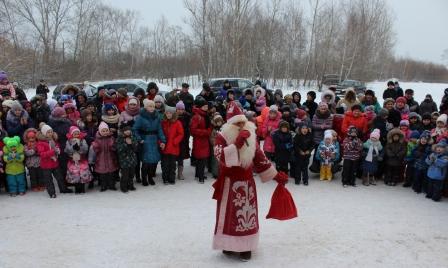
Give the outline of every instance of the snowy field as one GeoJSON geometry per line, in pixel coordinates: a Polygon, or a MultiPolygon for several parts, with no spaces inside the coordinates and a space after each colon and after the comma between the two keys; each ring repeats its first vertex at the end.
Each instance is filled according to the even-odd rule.
{"type": "Polygon", "coordinates": [[[187,169],[187,179],[172,186],[164,186],[160,180],[160,170],[155,187],[143,187],[139,184],[137,191],[127,194],[109,191],[101,194],[97,188],[79,197],[73,194],[59,195],[56,200],[49,199],[46,193],[28,193],[23,197],[11,198],[4,194],[0,195],[1,210],[0,217],[0,267],[231,267],[448,267],[448,200],[437,203],[402,187],[375,186],[351,188],[342,188],[339,175],[333,182],[323,182],[312,178],[308,187],[291,183],[287,184],[294,197],[299,210],[299,218],[283,222],[265,219],[276,182],[258,183],[260,222],[260,244],[251,261],[246,263],[223,256],[220,252],[211,250],[212,235],[214,228],[215,202],[212,198],[211,178],[203,186],[192,180],[194,169],[187,169]]]}
{"type": "MultiPolygon", "coordinates": [[[[187,180],[179,182],[173,186],[164,186],[161,182],[159,169],[155,187],[144,187],[137,185],[137,191],[127,194],[109,191],[101,194],[97,188],[80,197],[73,194],[61,195],[53,201],[45,192],[29,192],[23,197],[11,198],[4,193],[0,193],[0,267],[211,267],[424,267],[448,267],[448,200],[437,203],[400,186],[388,187],[381,183],[377,186],[350,188],[342,188],[339,173],[333,182],[322,182],[312,178],[308,187],[295,185],[291,182],[288,186],[294,197],[299,211],[299,218],[283,222],[265,219],[276,182],[258,183],[260,222],[260,244],[251,261],[246,263],[226,257],[211,248],[215,216],[215,202],[212,198],[211,178],[202,186],[193,179],[193,168],[187,168],[186,173],[187,180]]],[[[402,88],[413,88],[416,92],[416,98],[419,103],[427,92],[432,94],[438,104],[448,84],[402,83],[402,88]]],[[[385,82],[367,84],[381,97],[385,82]]]]}

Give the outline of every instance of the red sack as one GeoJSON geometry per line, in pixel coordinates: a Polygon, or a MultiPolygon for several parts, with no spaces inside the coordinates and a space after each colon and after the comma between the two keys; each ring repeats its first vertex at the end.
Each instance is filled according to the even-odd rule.
{"type": "Polygon", "coordinates": [[[271,206],[266,218],[267,219],[288,220],[293,218],[298,217],[298,212],[291,194],[286,187],[284,183],[279,183],[276,188],[272,196],[271,201],[271,206]]]}

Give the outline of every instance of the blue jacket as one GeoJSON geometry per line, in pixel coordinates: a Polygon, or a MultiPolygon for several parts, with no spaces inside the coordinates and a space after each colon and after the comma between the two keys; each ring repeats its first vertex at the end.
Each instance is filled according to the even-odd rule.
{"type": "Polygon", "coordinates": [[[329,163],[337,162],[340,156],[340,147],[339,142],[335,142],[330,145],[330,147],[327,147],[324,142],[325,141],[321,141],[317,149],[317,152],[316,159],[322,162],[323,161],[327,160],[323,158],[322,159],[321,153],[326,151],[335,153],[335,158],[329,159],[328,157],[327,159],[329,163]]]}
{"type": "Polygon", "coordinates": [[[419,170],[425,170],[428,168],[428,164],[426,163],[426,159],[431,152],[431,146],[427,145],[424,146],[420,144],[419,144],[412,150],[411,157],[414,162],[414,167],[419,170]]]}
{"type": "Polygon", "coordinates": [[[428,170],[427,175],[430,179],[437,180],[444,180],[446,176],[447,172],[448,162],[448,156],[444,154],[439,154],[432,153],[431,155],[427,157],[426,162],[429,166],[428,170]],[[434,160],[430,159],[432,158],[436,158],[434,160]]]}
{"type": "Polygon", "coordinates": [[[157,112],[149,113],[143,107],[140,111],[140,116],[137,117],[133,126],[133,132],[136,138],[139,142],[144,141],[140,152],[141,156],[142,162],[145,163],[155,164],[159,162],[161,158],[159,148],[159,142],[166,143],[166,139],[161,126],[161,122],[158,116],[157,112]]]}

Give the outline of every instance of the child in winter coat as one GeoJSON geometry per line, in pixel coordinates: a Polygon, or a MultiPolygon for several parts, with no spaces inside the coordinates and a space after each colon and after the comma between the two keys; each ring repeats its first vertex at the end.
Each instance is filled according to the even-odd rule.
{"type": "Polygon", "coordinates": [[[161,124],[166,138],[166,144],[162,152],[162,177],[164,184],[175,184],[176,170],[176,160],[179,155],[180,151],[180,144],[183,138],[184,132],[181,122],[177,118],[176,110],[175,107],[167,106],[166,104],[164,118],[161,124]]]}
{"type": "Polygon", "coordinates": [[[183,172],[184,164],[184,160],[190,158],[190,148],[189,144],[190,136],[190,127],[189,129],[191,118],[191,114],[185,110],[185,105],[183,101],[179,101],[176,105],[176,112],[179,120],[182,124],[184,131],[184,135],[182,140],[180,144],[180,153],[177,159],[177,180],[184,180],[183,172]]]}
{"type": "MultiPolygon", "coordinates": [[[[198,97],[195,101],[195,107],[193,107],[193,112],[194,114],[191,120],[190,132],[193,137],[193,148],[192,155],[196,160],[196,168],[195,177],[198,177],[199,183],[203,184],[206,177],[204,175],[206,163],[210,155],[210,137],[212,130],[212,126],[209,117],[207,116],[208,104],[206,100],[202,97],[198,97]]],[[[229,105],[235,105],[232,101],[229,105]]]]}
{"type": "Polygon", "coordinates": [[[363,184],[367,186],[370,185],[376,185],[375,175],[378,169],[378,162],[382,161],[382,155],[383,147],[380,141],[380,129],[374,129],[371,133],[369,139],[363,145],[365,153],[365,157],[362,164],[363,178],[363,184]]]}
{"type": "Polygon", "coordinates": [[[67,188],[61,171],[59,167],[59,163],[58,158],[61,153],[59,145],[57,142],[57,135],[50,126],[45,124],[46,123],[41,123],[40,130],[38,137],[37,150],[40,157],[40,165],[42,176],[46,182],[46,187],[50,198],[56,198],[55,188],[53,182],[53,176],[55,177],[59,188],[60,193],[70,193],[73,191],[67,188]]]}
{"type": "Polygon", "coordinates": [[[444,181],[447,176],[448,164],[448,156],[446,150],[447,144],[443,141],[433,146],[433,152],[427,157],[426,162],[428,165],[427,178],[428,176],[428,189],[427,193],[426,198],[431,198],[432,200],[437,202],[441,200],[442,196],[443,185],[444,181]]]}
{"type": "Polygon", "coordinates": [[[417,144],[411,153],[411,157],[414,163],[414,178],[412,186],[413,190],[417,193],[420,193],[427,190],[426,183],[427,182],[426,177],[428,166],[426,163],[426,159],[431,152],[431,147],[430,143],[431,139],[429,131],[424,131],[420,136],[417,144]]]}
{"type": "Polygon", "coordinates": [[[412,152],[415,147],[416,147],[420,134],[418,131],[414,130],[415,131],[411,131],[410,139],[407,143],[407,147],[405,161],[406,166],[405,177],[405,181],[403,185],[403,187],[408,187],[412,186],[412,182],[413,184],[415,170],[414,169],[414,161],[412,157],[412,152]]]}
{"type": "Polygon", "coordinates": [[[120,115],[116,106],[112,104],[108,103],[103,106],[103,110],[101,119],[104,122],[108,125],[110,132],[116,137],[118,130],[118,126],[120,115]]]}
{"type": "Polygon", "coordinates": [[[30,127],[32,127],[31,123],[30,122],[28,113],[24,110],[20,103],[16,102],[15,100],[13,104],[12,102],[11,108],[8,112],[6,118],[6,129],[10,137],[15,136],[19,136],[19,137],[23,136],[24,131],[30,127]]]}
{"type": "Polygon", "coordinates": [[[407,142],[409,141],[411,133],[411,130],[409,128],[409,121],[407,120],[401,120],[399,126],[400,131],[401,131],[404,137],[404,141],[407,142]]]}
{"type": "Polygon", "coordinates": [[[291,157],[293,149],[293,143],[292,136],[290,130],[289,123],[285,121],[281,121],[279,124],[279,128],[272,134],[272,139],[275,146],[275,154],[276,156],[275,161],[277,170],[285,172],[287,175],[289,170],[288,166],[291,161],[291,157]]]}
{"type": "Polygon", "coordinates": [[[278,109],[276,105],[273,105],[269,107],[269,111],[268,116],[264,121],[262,129],[262,134],[264,138],[263,150],[268,159],[272,161],[275,159],[275,146],[272,139],[272,134],[276,129],[277,131],[280,121],[281,117],[281,113],[278,112],[278,109]]]}
{"type": "Polygon", "coordinates": [[[63,107],[66,113],[67,119],[69,119],[71,122],[73,126],[77,126],[79,122],[80,118],[80,114],[76,107],[77,106],[72,103],[65,103],[63,107]]]}
{"type": "Polygon", "coordinates": [[[81,132],[79,128],[75,126],[72,126],[67,134],[67,140],[64,152],[68,155],[69,158],[67,166],[67,172],[66,179],[68,183],[75,185],[75,194],[85,193],[85,184],[90,182],[92,179],[92,175],[90,171],[87,159],[87,155],[89,147],[85,139],[84,140],[85,134],[81,132]]]}
{"type": "Polygon", "coordinates": [[[302,179],[303,183],[306,187],[308,184],[308,169],[311,153],[314,148],[314,143],[310,127],[302,121],[297,128],[296,134],[294,138],[294,154],[296,166],[295,175],[295,184],[299,185],[302,179]]]}
{"type": "Polygon", "coordinates": [[[101,187],[101,192],[107,191],[108,189],[111,190],[116,191],[115,182],[115,178],[114,174],[118,169],[118,165],[117,160],[115,139],[108,126],[105,122],[101,122],[99,126],[97,134],[95,139],[92,144],[92,147],[96,155],[95,172],[99,174],[99,176],[101,187]]]}
{"type": "MultiPolygon", "coordinates": [[[[210,137],[210,140],[211,148],[214,148],[215,144],[216,137],[221,130],[223,123],[224,125],[224,121],[223,119],[219,113],[215,113],[211,123],[212,123],[213,128],[212,133],[210,137]]],[[[212,174],[215,179],[218,178],[219,168],[219,164],[213,152],[211,155],[211,168],[212,174]]]]}
{"type": "Polygon", "coordinates": [[[38,131],[34,128],[30,128],[25,131],[23,136],[24,144],[25,163],[29,173],[30,177],[31,187],[32,191],[41,191],[45,190],[45,181],[43,180],[40,168],[40,157],[37,151],[37,135],[38,131]]]}
{"type": "Polygon", "coordinates": [[[120,126],[120,131],[118,135],[117,142],[117,148],[118,158],[120,166],[121,172],[120,185],[120,189],[123,193],[127,193],[129,191],[135,191],[136,189],[134,186],[133,179],[135,174],[135,170],[138,162],[137,154],[138,150],[138,142],[136,138],[132,132],[131,121],[126,121],[128,122],[123,122],[120,126]]]}
{"type": "Polygon", "coordinates": [[[3,149],[3,159],[6,164],[5,172],[7,176],[8,188],[9,192],[12,197],[16,196],[17,194],[24,195],[26,191],[25,168],[23,162],[25,158],[24,153],[24,148],[20,141],[20,137],[16,136],[10,138],[5,136],[4,141],[5,145],[3,149]]]}
{"type": "Polygon", "coordinates": [[[404,169],[404,158],[406,154],[406,144],[404,141],[404,135],[400,129],[395,128],[388,132],[387,139],[387,143],[385,148],[385,152],[387,159],[386,161],[387,165],[387,170],[385,178],[385,184],[392,186],[396,186],[397,182],[402,178],[402,173],[404,169]]]}
{"type": "Polygon", "coordinates": [[[356,178],[355,173],[356,175],[359,165],[359,161],[361,157],[363,146],[362,140],[358,138],[358,132],[356,126],[350,126],[347,132],[347,136],[343,142],[343,157],[344,161],[343,162],[342,181],[343,187],[352,186],[356,186],[355,182],[356,178]]]}
{"type": "Polygon", "coordinates": [[[266,102],[265,91],[262,87],[258,86],[254,89],[256,97],[255,107],[257,114],[260,115],[264,107],[266,107],[267,103],[266,102]]]}
{"type": "Polygon", "coordinates": [[[431,132],[431,137],[432,137],[434,142],[437,143],[441,141],[443,139],[448,138],[447,121],[448,116],[445,114],[439,115],[436,121],[436,126],[431,132]]]}
{"type": "Polygon", "coordinates": [[[333,176],[332,171],[332,166],[337,157],[337,149],[334,143],[333,138],[331,131],[325,131],[323,141],[319,145],[317,149],[317,158],[320,162],[320,180],[326,180],[331,181],[333,176]]]}

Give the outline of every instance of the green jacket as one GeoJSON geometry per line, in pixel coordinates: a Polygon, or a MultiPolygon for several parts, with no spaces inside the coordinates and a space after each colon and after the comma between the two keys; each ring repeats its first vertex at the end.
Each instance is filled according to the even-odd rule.
{"type": "Polygon", "coordinates": [[[16,148],[15,157],[13,157],[13,152],[11,152],[7,146],[4,146],[3,151],[4,152],[3,159],[6,163],[6,167],[5,171],[7,175],[17,175],[25,172],[24,160],[25,158],[24,152],[24,148],[22,144],[19,144],[16,148]]]}

